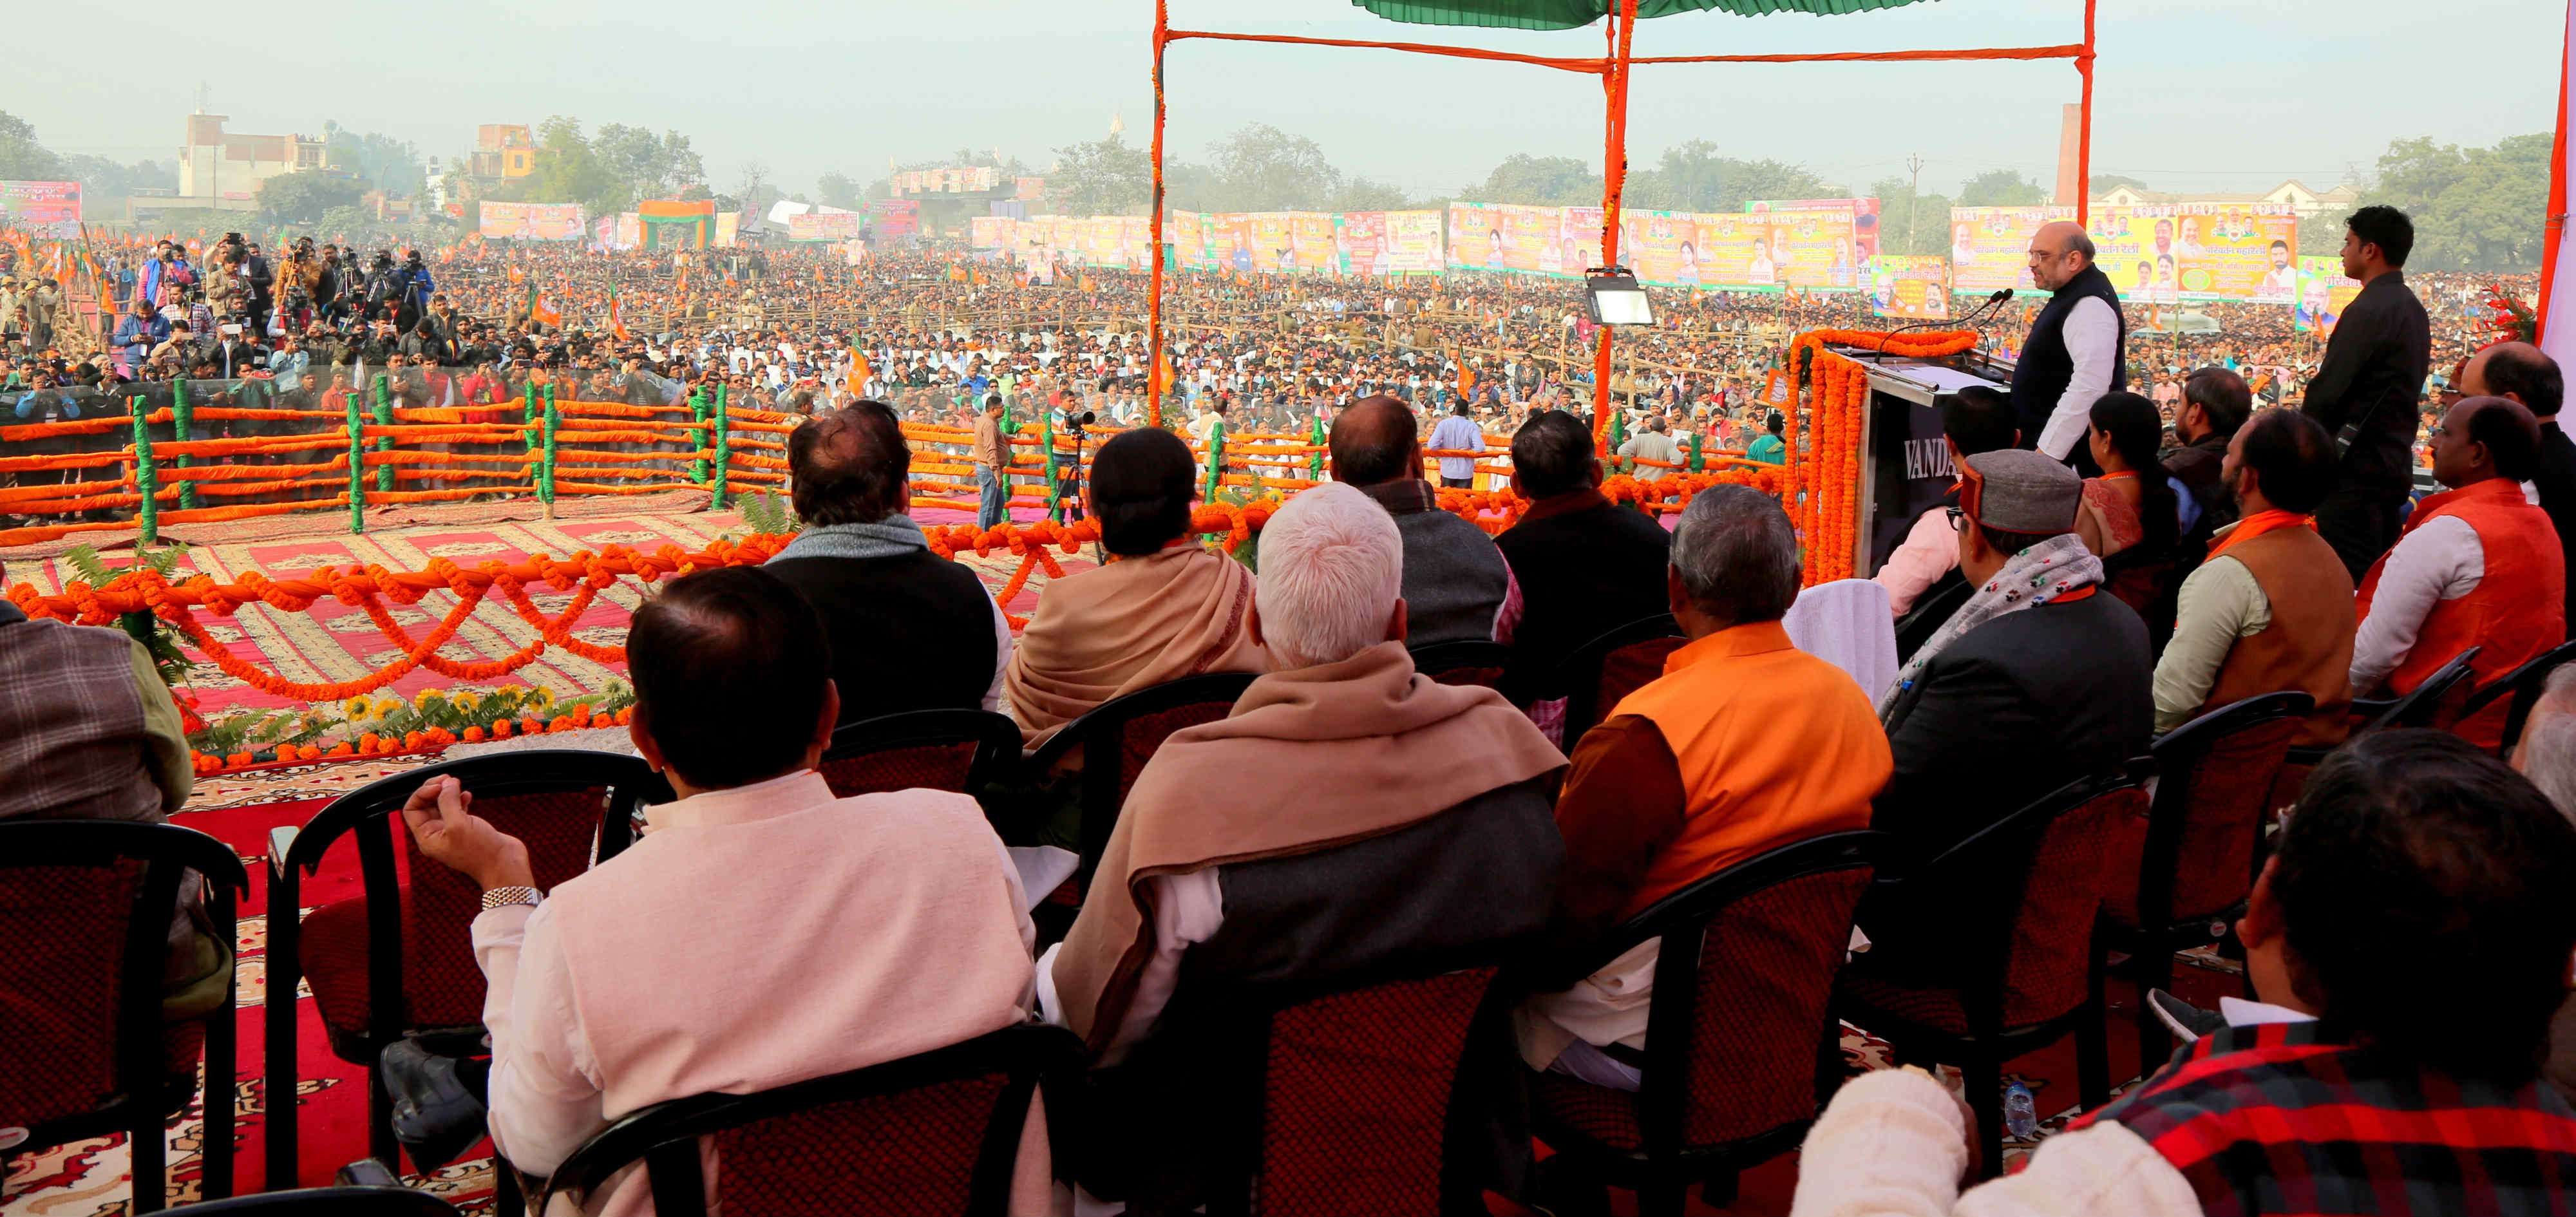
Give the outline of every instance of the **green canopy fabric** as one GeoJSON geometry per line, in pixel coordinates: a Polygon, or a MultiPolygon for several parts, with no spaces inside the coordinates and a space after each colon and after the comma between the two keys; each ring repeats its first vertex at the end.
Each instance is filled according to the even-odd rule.
{"type": "MultiPolygon", "coordinates": [[[[1352,0],[1356,5],[1389,20],[1420,24],[1546,30],[1578,28],[1593,23],[1619,7],[1619,0],[1352,0]]],[[[1898,7],[1922,0],[1637,0],[1637,16],[1648,18],[1711,10],[1749,16],[1794,12],[1818,15],[1836,15],[1898,7]]]]}

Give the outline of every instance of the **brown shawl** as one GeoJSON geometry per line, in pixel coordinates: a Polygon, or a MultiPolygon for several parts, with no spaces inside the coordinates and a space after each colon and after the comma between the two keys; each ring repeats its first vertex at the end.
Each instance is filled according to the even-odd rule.
{"type": "Polygon", "coordinates": [[[1403,829],[1491,790],[1545,775],[1567,763],[1525,716],[1491,688],[1441,685],[1419,674],[1402,643],[1388,641],[1340,662],[1262,676],[1241,696],[1228,718],[1175,732],[1147,764],[1124,805],[1085,904],[1054,965],[1054,981],[1072,1027],[1100,1051],[1117,1029],[1152,946],[1151,877],[1231,863],[1317,852],[1403,829]]]}
{"type": "Polygon", "coordinates": [[[1255,580],[1241,564],[1189,544],[1141,557],[1131,557],[1051,582],[1011,655],[1006,674],[1008,707],[1023,729],[1025,747],[1036,748],[1063,725],[1117,696],[1188,676],[1217,672],[1261,672],[1269,666],[1265,652],[1251,637],[1249,622],[1255,580]]]}

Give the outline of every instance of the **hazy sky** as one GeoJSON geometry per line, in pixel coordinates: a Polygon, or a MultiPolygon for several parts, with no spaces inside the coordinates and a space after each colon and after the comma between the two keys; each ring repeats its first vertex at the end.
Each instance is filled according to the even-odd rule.
{"type": "MultiPolygon", "coordinates": [[[[244,20],[168,0],[121,0],[120,25],[164,32],[169,48],[142,56],[20,55],[0,96],[51,147],[127,160],[172,158],[201,83],[233,132],[318,132],[325,119],[407,138],[442,159],[470,150],[478,122],[535,122],[550,114],[679,130],[692,138],[720,189],[756,160],[791,191],[834,169],[866,181],[889,164],[994,148],[1043,168],[1055,147],[1103,136],[1114,111],[1140,143],[1151,125],[1150,4],[1145,0],[870,0],[843,6],[769,0],[677,4],[671,0],[452,0],[427,7],[274,2],[244,20]]],[[[2551,127],[2565,8],[2552,0],[2102,0],[2094,171],[2131,174],[2161,189],[2258,190],[2295,175],[2322,189],[2404,136],[2475,145],[2551,127]]],[[[1210,141],[1255,120],[1315,138],[1338,166],[1424,193],[1461,190],[1513,151],[1601,159],[1599,79],[1533,67],[1371,51],[1194,41],[1171,47],[1168,78],[1172,155],[1196,159],[1210,141]]],[[[2053,182],[2059,104],[2079,97],[2072,65],[2055,63],[1650,66],[1639,70],[1631,96],[1630,158],[1644,164],[1681,139],[1708,138],[1729,155],[1799,162],[1858,190],[1920,156],[1927,190],[2000,166],[2053,182]]],[[[2038,45],[2080,41],[2080,0],[1933,0],[1900,10],[1843,17],[1690,15],[1640,23],[1637,54],[1697,54],[2038,45]]],[[[1475,45],[1544,54],[1599,55],[1600,30],[1538,34],[1398,25],[1336,0],[1171,0],[1175,27],[1475,45]]],[[[83,4],[24,4],[11,22],[25,46],[80,47],[97,38],[97,11],[83,4]]]]}

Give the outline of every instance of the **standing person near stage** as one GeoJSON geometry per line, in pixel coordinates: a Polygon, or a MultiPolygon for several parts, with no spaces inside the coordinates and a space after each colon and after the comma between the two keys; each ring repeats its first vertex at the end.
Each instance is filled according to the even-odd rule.
{"type": "Polygon", "coordinates": [[[2092,404],[2105,393],[2126,387],[2125,326],[2118,297],[2108,277],[2094,265],[2095,246],[2083,227],[2069,220],[2044,224],[2032,238],[2027,261],[2035,283],[2055,294],[2033,321],[2012,377],[2009,392],[2022,442],[2058,460],[2070,460],[2087,477],[2096,473],[2085,445],[2092,404]]]}
{"type": "Polygon", "coordinates": [[[2301,408],[2335,435],[2342,454],[2335,488],[2317,510],[2319,532],[2336,550],[2357,581],[2397,540],[2402,507],[2411,487],[2410,453],[2418,425],[2417,413],[2430,360],[2430,324],[2423,305],[2407,285],[2402,271],[2414,239],[2410,218],[2393,208],[2373,205],[2350,216],[2342,253],[2344,275],[2364,284],[2336,324],[2301,408]]]}
{"type": "Polygon", "coordinates": [[[975,466],[979,493],[978,528],[989,529],[1009,520],[1008,452],[1000,428],[1003,398],[996,394],[987,396],[983,412],[974,421],[971,460],[975,466]]]}
{"type": "MultiPolygon", "coordinates": [[[[1486,446],[1481,429],[1469,415],[1470,406],[1463,400],[1454,405],[1450,416],[1441,420],[1433,429],[1428,447],[1434,451],[1458,451],[1483,452],[1486,446]]],[[[1475,459],[1470,457],[1440,457],[1439,461],[1441,486],[1451,488],[1471,488],[1474,479],[1475,459]]]]}

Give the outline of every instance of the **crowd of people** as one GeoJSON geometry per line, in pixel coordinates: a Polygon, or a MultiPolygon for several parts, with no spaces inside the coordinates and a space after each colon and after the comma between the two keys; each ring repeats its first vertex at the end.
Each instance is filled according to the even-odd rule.
{"type": "MultiPolygon", "coordinates": [[[[2560,430],[2561,369],[2532,345],[2438,346],[2403,214],[2369,207],[2348,220],[2345,272],[2365,286],[2313,358],[2195,362],[2161,403],[2154,338],[2128,335],[2080,227],[2043,227],[2028,256],[2049,301],[2020,332],[2012,384],[1943,398],[1944,443],[1958,482],[1872,578],[1803,587],[1801,542],[1778,498],[1741,485],[1703,488],[1667,524],[1607,500],[1592,428],[1549,402],[1557,364],[1505,359],[1510,481],[1529,510],[1496,538],[1437,508],[1424,457],[1452,418],[1476,418],[1481,376],[1394,374],[1405,354],[1350,354],[1359,338],[1435,318],[1460,344],[1409,343],[1417,358],[1454,360],[1470,334],[1545,350],[1561,321],[1515,286],[1389,288],[1395,308],[1287,309],[1254,344],[1191,318],[1181,394],[1264,400],[1327,422],[1329,477],[1270,516],[1252,566],[1193,543],[1199,471],[1172,430],[1135,426],[1100,444],[1082,500],[1114,561],[1054,580],[1017,636],[972,575],[935,559],[908,511],[914,452],[902,390],[913,369],[954,354],[924,300],[958,290],[945,262],[884,259],[831,289],[771,260],[751,305],[884,288],[873,315],[679,323],[641,356],[694,362],[692,324],[777,340],[744,368],[710,335],[708,371],[824,386],[786,448],[801,533],[770,564],[679,577],[639,608],[628,641],[635,750],[672,785],[640,843],[543,893],[522,844],[473,813],[473,781],[429,780],[402,813],[423,858],[467,874],[486,894],[470,938],[487,979],[488,1129],[513,1167],[540,1176],[622,1114],[705,1090],[751,1091],[897,1059],[1024,1022],[1068,1027],[1084,1044],[1085,1078],[1028,1113],[1009,1207],[1036,1214],[1104,1201],[1141,1215],[1241,1205],[1220,1187],[1236,998],[1475,958],[1530,976],[1593,960],[1561,983],[1527,987],[1462,1051],[1448,1154],[1482,1190],[1554,1204],[1527,1137],[1461,1135],[1543,1085],[1628,1104],[1647,1084],[1658,939],[1597,962],[1616,927],[1751,858],[1848,829],[1887,834],[1881,874],[1902,875],[2073,783],[2122,772],[2164,732],[2263,693],[2307,695],[2295,742],[2336,748],[2270,810],[2268,856],[2230,933],[2253,995],[2207,1011],[2151,992],[2182,1042],[2167,1066],[2041,1145],[2021,1174],[1962,1192],[1979,1129],[1940,1080],[1910,1068],[1845,1081],[1805,1138],[1797,1213],[2560,1213],[2576,1174],[2576,1012],[2567,1007],[2576,921],[2576,667],[2555,672],[2513,740],[2503,699],[2435,730],[2352,731],[2361,703],[2411,694],[2460,655],[2487,689],[2567,642],[2565,541],[2576,536],[2576,444],[2560,430]],[[975,794],[926,790],[835,797],[816,767],[837,725],[917,709],[1007,713],[1031,750],[1122,694],[1225,671],[1253,677],[1225,718],[1179,730],[1141,762],[1068,928],[1041,935],[1017,848],[1078,842],[1062,816],[991,819],[975,794]],[[1585,721],[1573,715],[1569,660],[1599,636],[1665,614],[1678,641],[1656,673],[1585,721]],[[1434,682],[1415,648],[1479,639],[1509,655],[1490,685],[1434,682]],[[2435,494],[2414,498],[2415,432],[2428,386],[2443,403],[2428,443],[2435,494]]],[[[0,791],[0,813],[156,818],[182,797],[123,637],[0,608],[0,753],[49,778],[0,791]],[[83,695],[19,696],[42,681],[87,683],[83,695]]],[[[1955,988],[1979,899],[2025,881],[2002,865],[1791,914],[1799,936],[1859,947],[1843,970],[1884,987],[1955,988]]],[[[1729,301],[1692,302],[1641,346],[1686,361],[1639,377],[1641,438],[1701,423],[1692,402],[1734,390],[1729,301]]],[[[1067,360],[1102,394],[1136,375],[1131,336],[1071,325],[963,351],[963,387],[979,410],[1025,367],[1042,388],[1067,360]]],[[[470,317],[508,291],[495,266],[420,283],[423,319],[470,317]]],[[[2136,889],[2146,818],[2112,824],[2103,887],[2136,889]]],[[[585,1200],[588,1211],[639,1211],[646,1185],[628,1176],[585,1200]]],[[[1248,313],[1300,290],[1236,287],[1201,304],[1248,313]]],[[[1049,780],[1137,758],[1069,751],[1049,780]]]]}

